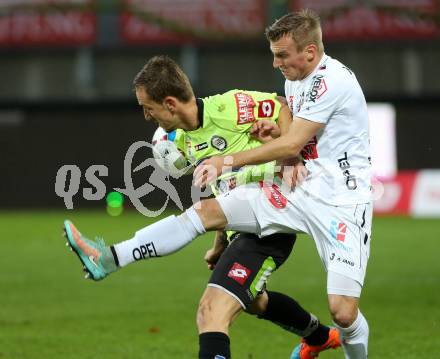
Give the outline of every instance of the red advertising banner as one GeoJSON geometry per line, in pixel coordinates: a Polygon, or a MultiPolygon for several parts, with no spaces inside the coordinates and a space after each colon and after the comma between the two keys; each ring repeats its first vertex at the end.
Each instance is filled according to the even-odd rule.
{"type": "Polygon", "coordinates": [[[409,171],[407,172],[399,172],[395,177],[386,179],[385,178],[379,179],[379,183],[374,184],[375,189],[383,186],[378,197],[374,202],[374,211],[376,214],[409,215],[411,214],[411,206],[414,188],[414,186],[418,173],[414,171],[409,171]]]}
{"type": "Polygon", "coordinates": [[[179,43],[197,40],[206,40],[227,39],[231,40],[238,39],[261,38],[264,32],[266,11],[264,0],[179,0],[124,0],[125,10],[121,16],[121,36],[127,43],[179,43]]]}
{"type": "Polygon", "coordinates": [[[94,43],[96,36],[96,16],[92,10],[92,6],[96,0],[0,0],[0,46],[58,45],[63,46],[80,45],[94,43]]]}
{"type": "Polygon", "coordinates": [[[360,2],[356,2],[349,0],[293,0],[290,4],[291,10],[298,10],[304,8],[309,8],[314,10],[322,17],[324,40],[371,40],[435,38],[440,36],[440,26],[438,22],[439,6],[437,0],[391,0],[360,2]]]}

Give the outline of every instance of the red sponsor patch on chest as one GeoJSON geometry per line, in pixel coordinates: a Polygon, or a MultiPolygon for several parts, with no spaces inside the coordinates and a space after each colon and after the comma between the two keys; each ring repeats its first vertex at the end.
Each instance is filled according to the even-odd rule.
{"type": "Polygon", "coordinates": [[[235,96],[237,108],[237,124],[241,125],[244,124],[250,123],[255,121],[254,111],[255,103],[253,99],[250,95],[243,93],[237,93],[233,96],[235,96]]]}

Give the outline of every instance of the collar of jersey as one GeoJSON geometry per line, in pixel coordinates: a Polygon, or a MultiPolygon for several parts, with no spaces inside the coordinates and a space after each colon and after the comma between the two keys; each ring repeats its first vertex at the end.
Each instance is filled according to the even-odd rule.
{"type": "Polygon", "coordinates": [[[198,118],[198,125],[197,129],[203,127],[203,121],[204,107],[204,103],[202,99],[200,98],[196,98],[197,110],[198,110],[197,114],[198,118]]]}
{"type": "Polygon", "coordinates": [[[324,65],[329,58],[329,56],[324,53],[322,58],[318,64],[314,69],[308,76],[301,80],[301,82],[307,81],[311,76],[314,76],[317,71],[320,67],[324,65]]]}

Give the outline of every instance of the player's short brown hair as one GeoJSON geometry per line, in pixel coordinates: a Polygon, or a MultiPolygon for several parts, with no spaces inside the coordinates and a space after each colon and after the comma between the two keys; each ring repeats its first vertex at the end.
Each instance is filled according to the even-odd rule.
{"type": "Polygon", "coordinates": [[[312,44],[316,45],[319,51],[323,53],[324,49],[322,38],[322,34],[319,16],[314,11],[307,9],[305,9],[300,11],[287,14],[277,20],[270,26],[266,28],[265,32],[266,38],[270,41],[277,41],[287,34],[290,34],[295,42],[299,51],[303,50],[307,45],[312,44]]]}
{"type": "Polygon", "coordinates": [[[133,83],[135,89],[140,87],[144,88],[149,97],[154,101],[161,104],[167,96],[173,96],[185,103],[189,102],[194,96],[192,87],[188,78],[176,62],[167,56],[163,55],[153,57],[147,62],[139,73],[135,77],[133,83]]]}

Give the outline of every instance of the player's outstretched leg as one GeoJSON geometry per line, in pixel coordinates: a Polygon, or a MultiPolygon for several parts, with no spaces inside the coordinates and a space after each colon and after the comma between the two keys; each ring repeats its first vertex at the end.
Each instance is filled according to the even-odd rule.
{"type": "Polygon", "coordinates": [[[75,252],[82,263],[86,272],[86,278],[90,278],[96,281],[103,279],[109,274],[117,270],[117,266],[115,262],[114,257],[109,247],[106,247],[104,240],[100,238],[98,238],[94,241],[88,239],[82,235],[70,221],[66,220],[64,223],[64,232],[67,239],[67,245],[75,252]]]}
{"type": "Polygon", "coordinates": [[[308,344],[311,342],[309,338],[305,337],[297,347],[295,347],[291,355],[290,359],[312,359],[318,357],[319,353],[326,350],[331,349],[336,349],[341,346],[340,336],[339,331],[335,328],[330,328],[328,334],[328,338],[323,344],[314,345],[308,344]]]}
{"type": "Polygon", "coordinates": [[[200,209],[195,210],[192,206],[179,216],[171,215],[143,228],[135,233],[134,237],[125,241],[115,244],[110,247],[106,246],[103,240],[92,241],[84,237],[69,220],[65,222],[64,227],[69,246],[75,251],[91,279],[100,280],[119,268],[138,261],[169,255],[183,248],[198,236],[206,232],[204,230],[223,229],[227,222],[222,210],[215,199],[201,201],[200,209]]]}

